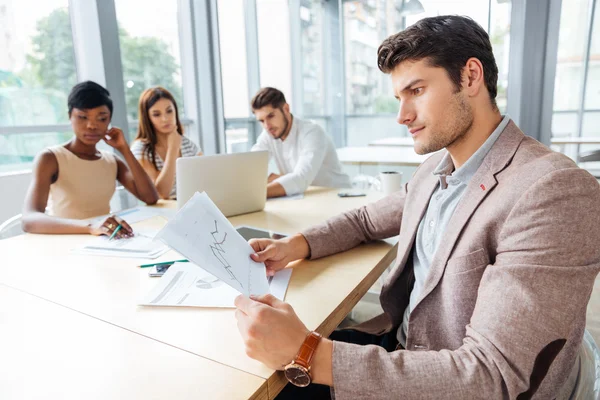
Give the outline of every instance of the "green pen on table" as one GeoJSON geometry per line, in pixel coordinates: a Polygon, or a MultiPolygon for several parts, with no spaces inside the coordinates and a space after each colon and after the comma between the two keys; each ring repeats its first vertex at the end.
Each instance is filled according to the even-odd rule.
{"type": "Polygon", "coordinates": [[[119,224],[115,229],[111,235],[108,240],[112,240],[122,227],[122,224],[119,224]]]}
{"type": "Polygon", "coordinates": [[[139,265],[140,268],[145,268],[157,266],[162,265],[173,264],[179,262],[189,262],[189,260],[185,259],[180,259],[182,260],[178,260],[159,262],[155,263],[145,264],[139,265]]]}

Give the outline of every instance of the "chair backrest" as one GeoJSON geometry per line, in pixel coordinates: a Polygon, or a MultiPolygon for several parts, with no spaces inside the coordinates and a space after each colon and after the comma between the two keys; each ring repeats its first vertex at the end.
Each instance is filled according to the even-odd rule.
{"type": "Polygon", "coordinates": [[[579,375],[577,379],[576,385],[570,398],[572,400],[600,400],[600,350],[597,345],[592,336],[587,330],[585,330],[583,339],[579,354],[579,358],[578,362],[580,363],[579,375]]]}
{"type": "MultiPolygon", "coordinates": [[[[578,163],[595,163],[600,162],[600,150],[595,150],[593,151],[579,154],[577,158],[578,163]]],[[[588,164],[584,168],[586,169],[595,177],[600,180],[600,171],[597,166],[598,164],[593,164],[597,167],[591,168],[588,164]]]]}
{"type": "Polygon", "coordinates": [[[595,150],[593,151],[579,154],[578,159],[579,162],[596,162],[600,161],[600,150],[595,150]]]}
{"type": "Polygon", "coordinates": [[[141,202],[131,193],[122,186],[117,186],[114,194],[110,202],[110,207],[111,213],[120,211],[121,210],[131,208],[141,204],[141,202]]]}
{"type": "Polygon", "coordinates": [[[22,215],[18,214],[3,222],[0,226],[0,240],[19,235],[24,233],[21,227],[21,223],[22,215]]]}

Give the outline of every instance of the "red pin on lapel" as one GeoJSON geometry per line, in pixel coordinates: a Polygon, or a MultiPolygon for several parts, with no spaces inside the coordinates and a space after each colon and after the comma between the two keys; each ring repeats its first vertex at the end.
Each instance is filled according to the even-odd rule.
{"type": "Polygon", "coordinates": [[[484,185],[482,184],[480,184],[480,188],[485,191],[486,189],[484,185]]]}

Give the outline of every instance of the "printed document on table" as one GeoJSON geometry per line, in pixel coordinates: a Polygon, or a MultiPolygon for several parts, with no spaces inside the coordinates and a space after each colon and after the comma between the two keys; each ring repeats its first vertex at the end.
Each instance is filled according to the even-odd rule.
{"type": "Polygon", "coordinates": [[[79,254],[139,258],[145,258],[154,259],[167,252],[169,248],[163,244],[154,240],[156,230],[143,230],[139,231],[134,231],[134,237],[109,240],[109,236],[99,236],[94,238],[89,241],[82,247],[74,249],[73,252],[79,254]]]}
{"type": "MultiPolygon", "coordinates": [[[[156,287],[152,289],[140,304],[148,306],[172,306],[195,307],[234,307],[234,298],[240,294],[237,290],[210,274],[203,269],[191,263],[174,263],[160,279],[156,287]]],[[[291,269],[283,269],[268,279],[271,294],[283,301],[288,286],[292,271],[291,269]]]]}
{"type": "Polygon", "coordinates": [[[130,224],[131,224],[157,216],[161,216],[167,219],[171,218],[175,215],[176,211],[172,209],[161,207],[138,206],[138,207],[131,208],[119,211],[114,213],[92,218],[90,221],[98,222],[114,215],[118,216],[130,224]]]}
{"type": "Polygon", "coordinates": [[[195,194],[163,228],[156,237],[196,265],[201,265],[205,270],[233,288],[247,296],[251,294],[260,295],[269,293],[269,287],[264,263],[256,263],[249,257],[254,251],[248,243],[236,230],[204,191],[195,194]]]}
{"type": "Polygon", "coordinates": [[[304,193],[300,193],[293,195],[289,195],[280,197],[276,197],[267,199],[269,201],[273,201],[292,200],[300,200],[304,198],[304,193]]]}

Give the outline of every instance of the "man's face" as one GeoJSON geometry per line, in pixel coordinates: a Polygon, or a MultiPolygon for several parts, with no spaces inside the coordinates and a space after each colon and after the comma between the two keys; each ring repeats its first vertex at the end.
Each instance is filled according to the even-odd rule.
{"type": "Polygon", "coordinates": [[[253,111],[257,121],[259,121],[264,129],[275,139],[281,139],[288,129],[289,124],[289,120],[286,114],[286,105],[280,108],[274,108],[270,105],[269,105],[253,111]]]}
{"type": "Polygon", "coordinates": [[[419,61],[405,61],[401,63],[392,71],[391,76],[395,97],[400,101],[397,123],[406,125],[414,141],[414,147],[417,154],[424,154],[434,152],[460,142],[473,124],[473,111],[466,95],[457,89],[443,68],[429,66],[426,60],[419,61]]]}
{"type": "Polygon", "coordinates": [[[110,111],[108,107],[104,105],[102,106],[90,109],[82,109],[74,108],[72,109],[70,119],[73,131],[78,139],[86,145],[94,145],[101,141],[104,136],[107,132],[111,117],[110,111]]]}

